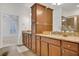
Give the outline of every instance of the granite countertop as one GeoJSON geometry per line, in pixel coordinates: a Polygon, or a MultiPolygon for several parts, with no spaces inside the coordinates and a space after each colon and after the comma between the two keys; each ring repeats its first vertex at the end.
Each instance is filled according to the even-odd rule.
{"type": "MultiPolygon", "coordinates": [[[[64,37],[63,35],[51,34],[53,35],[47,34],[34,34],[36,35],[45,37],[57,39],[55,40],[63,40],[72,42],[79,43],[79,37],[77,36],[70,36],[64,37]]],[[[23,33],[33,34],[31,32],[23,31],[23,33]]]]}
{"type": "Polygon", "coordinates": [[[35,35],[42,36],[50,38],[54,38],[58,40],[63,40],[72,42],[79,43],[79,37],[77,36],[69,36],[65,37],[61,35],[54,35],[56,34],[49,35],[41,34],[37,34],[35,35]]]}

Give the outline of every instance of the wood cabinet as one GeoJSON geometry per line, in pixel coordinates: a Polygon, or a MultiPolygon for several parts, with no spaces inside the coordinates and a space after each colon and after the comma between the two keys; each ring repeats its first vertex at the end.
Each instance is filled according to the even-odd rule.
{"type": "Polygon", "coordinates": [[[66,41],[62,41],[62,47],[64,48],[68,48],[66,49],[72,50],[78,52],[78,47],[79,47],[77,43],[68,42],[66,41]]]}
{"type": "Polygon", "coordinates": [[[27,34],[26,44],[26,47],[30,48],[29,47],[29,37],[28,36],[30,35],[27,34]]]}
{"type": "Polygon", "coordinates": [[[32,47],[32,38],[31,40],[32,36],[32,35],[27,33],[23,33],[22,35],[23,39],[22,40],[24,45],[29,48],[31,49],[32,47]]]}
{"type": "Polygon", "coordinates": [[[78,56],[79,52],[79,44],[71,42],[66,41],[62,41],[62,46],[61,44],[62,48],[62,55],[65,56],[78,56]]]}
{"type": "Polygon", "coordinates": [[[32,16],[31,14],[31,22],[32,20],[31,24],[32,23],[31,27],[32,31],[32,34],[35,34],[36,32],[36,6],[37,5],[31,7],[31,12],[32,16]]]}
{"type": "Polygon", "coordinates": [[[24,46],[25,44],[25,40],[24,33],[22,33],[22,42],[24,46]]]}
{"type": "MultiPolygon", "coordinates": [[[[31,27],[32,27],[32,50],[33,52],[36,52],[36,50],[38,55],[40,55],[40,46],[42,46],[40,45],[40,40],[38,39],[37,41],[34,35],[38,33],[43,33],[44,31],[52,31],[52,9],[48,8],[47,7],[40,4],[35,3],[34,5],[32,5],[32,7],[31,7],[31,13],[32,13],[31,19],[32,18],[32,26],[31,27]]],[[[48,51],[48,48],[47,48],[48,51]]],[[[42,44],[42,43],[41,44],[42,44]]],[[[43,50],[43,49],[42,50],[43,50]]],[[[46,53],[46,52],[45,52],[46,53]]]]}
{"type": "MultiPolygon", "coordinates": [[[[45,55],[48,55],[48,52],[46,52],[46,51],[48,51],[48,46],[45,45],[45,48],[44,48],[44,46],[42,45],[42,47],[43,49],[40,49],[40,46],[41,46],[40,44],[43,44],[41,40],[41,43],[40,43],[40,40],[38,39],[36,40],[36,38],[34,37],[35,34],[37,34],[37,33],[43,33],[44,31],[52,31],[52,19],[54,19],[52,18],[54,16],[52,15],[52,9],[48,8],[46,6],[43,6],[43,5],[36,3],[34,5],[32,5],[32,7],[31,7],[31,13],[32,13],[32,16],[31,17],[32,17],[32,26],[31,27],[32,27],[32,35],[34,36],[32,37],[32,50],[33,50],[33,52],[37,52],[38,55],[40,55],[40,50],[42,50],[43,51],[45,49],[46,50],[44,54],[41,52],[43,56],[45,54],[45,55]],[[47,50],[45,48],[47,47],[47,50]],[[45,54],[45,53],[47,53],[47,54],[45,54]]],[[[45,43],[45,42],[44,42],[45,43]]]]}
{"type": "Polygon", "coordinates": [[[53,39],[46,37],[41,37],[41,43],[42,41],[41,46],[41,50],[44,50],[45,51],[41,51],[41,54],[45,54],[43,53],[46,52],[44,49],[44,48],[47,49],[45,48],[46,46],[48,51],[47,51],[47,55],[52,56],[60,56],[61,55],[61,51],[60,40],[58,40],[51,38],[53,39]],[[46,44],[44,43],[49,44],[43,47],[44,44],[46,44]]]}
{"type": "Polygon", "coordinates": [[[60,56],[61,54],[61,45],[60,40],[52,39],[54,38],[50,39],[49,37],[49,56],[60,56]]]}
{"type": "Polygon", "coordinates": [[[72,42],[68,41],[65,41],[53,38],[46,37],[37,35],[32,35],[27,33],[23,33],[23,40],[22,40],[24,45],[30,49],[32,49],[32,51],[38,55],[45,56],[78,56],[79,54],[79,44],[77,43],[72,42]]]}
{"type": "Polygon", "coordinates": [[[23,45],[25,45],[26,47],[27,41],[27,34],[26,33],[22,33],[22,39],[23,45]]]}
{"type": "Polygon", "coordinates": [[[36,36],[36,54],[39,55],[40,55],[41,51],[41,40],[40,36],[36,36]]]}
{"type": "Polygon", "coordinates": [[[30,33],[28,37],[29,38],[28,43],[30,50],[32,47],[32,35],[30,33]]]}
{"type": "Polygon", "coordinates": [[[37,22],[36,23],[37,25],[36,30],[37,28],[37,33],[43,33],[45,31],[52,31],[52,9],[48,8],[44,7],[46,6],[37,5],[37,22]],[[42,13],[39,13],[40,12],[42,13]]]}
{"type": "Polygon", "coordinates": [[[35,35],[32,35],[32,50],[35,54],[36,50],[36,42],[35,35]]]}
{"type": "Polygon", "coordinates": [[[60,56],[61,55],[61,51],[60,47],[56,46],[52,44],[49,44],[49,56],[60,56]]]}
{"type": "MultiPolygon", "coordinates": [[[[47,37],[43,36],[38,36],[35,34],[44,33],[44,31],[52,31],[52,26],[53,20],[52,22],[53,18],[53,14],[52,16],[53,12],[53,10],[49,8],[46,8],[48,7],[35,3],[37,4],[34,4],[31,8],[32,17],[31,15],[32,18],[31,21],[32,19],[32,27],[31,25],[32,29],[31,27],[32,31],[32,34],[24,33],[23,34],[23,44],[27,47],[31,49],[32,49],[32,51],[38,55],[45,56],[49,56],[47,55],[52,56],[62,56],[60,55],[67,56],[78,56],[79,54],[79,44],[77,43],[73,43],[69,41],[64,41],[61,39],[57,39],[46,36],[47,37]]],[[[73,25],[72,22],[71,24],[73,25]]]]}
{"type": "Polygon", "coordinates": [[[40,4],[35,3],[31,8],[32,12],[31,10],[32,16],[32,34],[35,33],[43,33],[45,31],[52,31],[52,18],[53,20],[52,16],[53,17],[52,13],[52,9],[48,8],[47,7],[40,4]]]}
{"type": "Polygon", "coordinates": [[[47,25],[46,24],[47,28],[46,30],[49,31],[53,31],[53,27],[52,29],[53,23],[53,10],[49,8],[48,8],[46,13],[47,17],[46,16],[47,21],[46,19],[47,25]],[[49,29],[48,30],[48,28],[49,28],[49,29]]]}
{"type": "Polygon", "coordinates": [[[62,56],[78,56],[78,52],[73,52],[75,51],[69,50],[64,48],[63,50],[62,48],[62,56]]]}
{"type": "Polygon", "coordinates": [[[41,56],[48,56],[48,46],[47,42],[41,41],[41,56]]]}
{"type": "Polygon", "coordinates": [[[31,7],[31,11],[32,17],[31,15],[32,19],[32,22],[35,23],[36,19],[36,5],[35,4],[31,7]]]}

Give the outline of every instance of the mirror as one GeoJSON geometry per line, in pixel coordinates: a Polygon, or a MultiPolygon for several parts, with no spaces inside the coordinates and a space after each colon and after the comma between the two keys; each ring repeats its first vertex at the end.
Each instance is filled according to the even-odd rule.
{"type": "Polygon", "coordinates": [[[61,31],[64,32],[79,32],[79,12],[78,14],[79,10],[79,7],[76,6],[79,5],[78,3],[66,3],[62,5],[62,11],[61,24],[62,22],[61,31]]]}
{"type": "Polygon", "coordinates": [[[75,28],[75,23],[74,25],[75,21],[74,23],[74,17],[66,17],[62,16],[62,31],[65,32],[69,32],[67,31],[72,32],[76,31],[75,28]]]}

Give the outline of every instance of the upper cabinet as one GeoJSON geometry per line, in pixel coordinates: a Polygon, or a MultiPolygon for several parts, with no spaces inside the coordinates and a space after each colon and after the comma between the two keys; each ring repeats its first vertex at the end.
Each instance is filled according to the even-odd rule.
{"type": "Polygon", "coordinates": [[[53,14],[52,16],[53,10],[49,8],[47,8],[47,7],[40,4],[36,4],[38,3],[34,4],[31,8],[32,13],[31,11],[32,15],[32,33],[43,33],[45,31],[52,31],[52,24],[53,20],[52,22],[53,18],[53,14]]]}

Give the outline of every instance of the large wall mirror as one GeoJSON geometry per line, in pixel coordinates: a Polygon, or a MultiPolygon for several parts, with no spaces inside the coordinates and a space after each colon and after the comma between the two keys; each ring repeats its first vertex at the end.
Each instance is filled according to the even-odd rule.
{"type": "Polygon", "coordinates": [[[61,26],[62,24],[61,31],[64,32],[79,32],[79,3],[64,3],[66,4],[62,4],[62,12],[61,23],[62,23],[61,26]]]}

